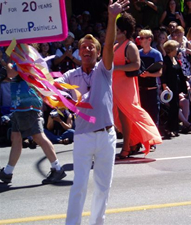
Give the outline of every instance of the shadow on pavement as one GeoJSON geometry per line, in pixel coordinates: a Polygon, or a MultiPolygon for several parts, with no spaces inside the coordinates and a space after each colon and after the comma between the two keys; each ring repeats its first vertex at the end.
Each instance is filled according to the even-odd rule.
{"type": "Polygon", "coordinates": [[[7,191],[10,191],[19,189],[34,188],[41,186],[42,186],[42,184],[38,184],[26,186],[23,186],[13,187],[9,184],[5,184],[7,183],[0,182],[0,193],[7,191]]]}
{"type": "MultiPolygon", "coordinates": [[[[13,187],[9,184],[8,184],[1,182],[0,183],[0,193],[2,193],[8,191],[23,189],[35,188],[38,187],[45,186],[45,184],[39,184],[22,186],[13,187]]],[[[62,186],[70,186],[74,183],[71,181],[65,180],[61,180],[60,182],[52,184],[46,184],[47,185],[62,186]]]]}
{"type": "Polygon", "coordinates": [[[155,159],[148,158],[132,157],[128,157],[124,159],[119,159],[115,160],[115,164],[136,164],[134,163],[138,164],[143,163],[148,163],[156,161],[155,159]]]}

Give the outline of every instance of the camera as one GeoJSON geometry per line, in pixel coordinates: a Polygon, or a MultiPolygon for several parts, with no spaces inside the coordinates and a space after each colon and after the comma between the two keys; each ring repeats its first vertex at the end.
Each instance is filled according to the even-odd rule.
{"type": "Polygon", "coordinates": [[[0,83],[5,79],[7,78],[7,71],[5,67],[1,67],[3,68],[0,68],[0,83]]]}
{"type": "Polygon", "coordinates": [[[56,111],[51,111],[50,114],[51,118],[54,118],[59,116],[58,112],[56,111]]]}

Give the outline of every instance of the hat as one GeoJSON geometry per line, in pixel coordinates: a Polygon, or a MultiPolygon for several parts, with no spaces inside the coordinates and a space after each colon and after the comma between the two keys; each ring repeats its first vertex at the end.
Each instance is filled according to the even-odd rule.
{"type": "Polygon", "coordinates": [[[171,91],[165,90],[161,93],[160,98],[161,102],[164,103],[168,103],[172,100],[173,96],[173,92],[170,90],[171,91]]]}
{"type": "Polygon", "coordinates": [[[75,39],[75,35],[71,32],[68,32],[68,36],[73,37],[71,38],[75,39]]]}
{"type": "Polygon", "coordinates": [[[91,16],[90,15],[89,11],[84,11],[83,14],[87,15],[91,16]]]}

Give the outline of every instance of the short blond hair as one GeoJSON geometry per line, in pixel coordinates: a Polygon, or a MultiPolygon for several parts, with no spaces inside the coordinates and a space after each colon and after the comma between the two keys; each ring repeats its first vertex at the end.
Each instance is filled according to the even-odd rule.
{"type": "Polygon", "coordinates": [[[173,40],[170,40],[166,41],[163,45],[164,49],[166,53],[167,54],[168,54],[175,50],[179,45],[179,43],[177,41],[173,40]]]}
{"type": "Polygon", "coordinates": [[[79,40],[78,45],[78,47],[79,49],[81,45],[84,40],[91,40],[96,46],[97,51],[100,52],[101,52],[101,45],[99,41],[91,34],[86,34],[84,37],[79,40]]]}
{"type": "Polygon", "coordinates": [[[173,33],[183,33],[184,35],[185,31],[184,28],[181,26],[177,26],[173,33]]]}
{"type": "Polygon", "coordinates": [[[143,36],[150,37],[152,38],[152,41],[154,37],[152,31],[149,29],[143,29],[139,32],[139,36],[143,36]]]}

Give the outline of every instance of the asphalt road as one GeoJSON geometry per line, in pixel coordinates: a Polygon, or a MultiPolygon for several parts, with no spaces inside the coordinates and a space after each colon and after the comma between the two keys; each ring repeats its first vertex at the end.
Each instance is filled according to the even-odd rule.
{"type": "MultiPolygon", "coordinates": [[[[148,154],[145,159],[143,154],[134,155],[133,158],[116,163],[111,191],[106,214],[106,220],[105,225],[184,225],[191,225],[191,134],[181,135],[170,140],[164,140],[162,144],[157,146],[157,150],[148,154]]],[[[0,182],[0,224],[57,225],[64,225],[66,214],[68,198],[73,179],[73,169],[72,152],[73,144],[65,146],[63,145],[54,145],[60,162],[64,165],[67,175],[62,182],[56,185],[41,185],[41,181],[49,171],[50,165],[39,146],[36,149],[24,148],[20,159],[14,171],[13,181],[11,185],[6,185],[0,182]]],[[[93,190],[93,177],[91,171],[87,196],[84,208],[84,212],[82,221],[82,225],[88,224],[93,190]]],[[[5,147],[0,149],[0,167],[5,166],[8,158],[10,147],[5,147]]],[[[122,140],[118,140],[117,151],[120,152],[120,144],[122,140]]]]}

